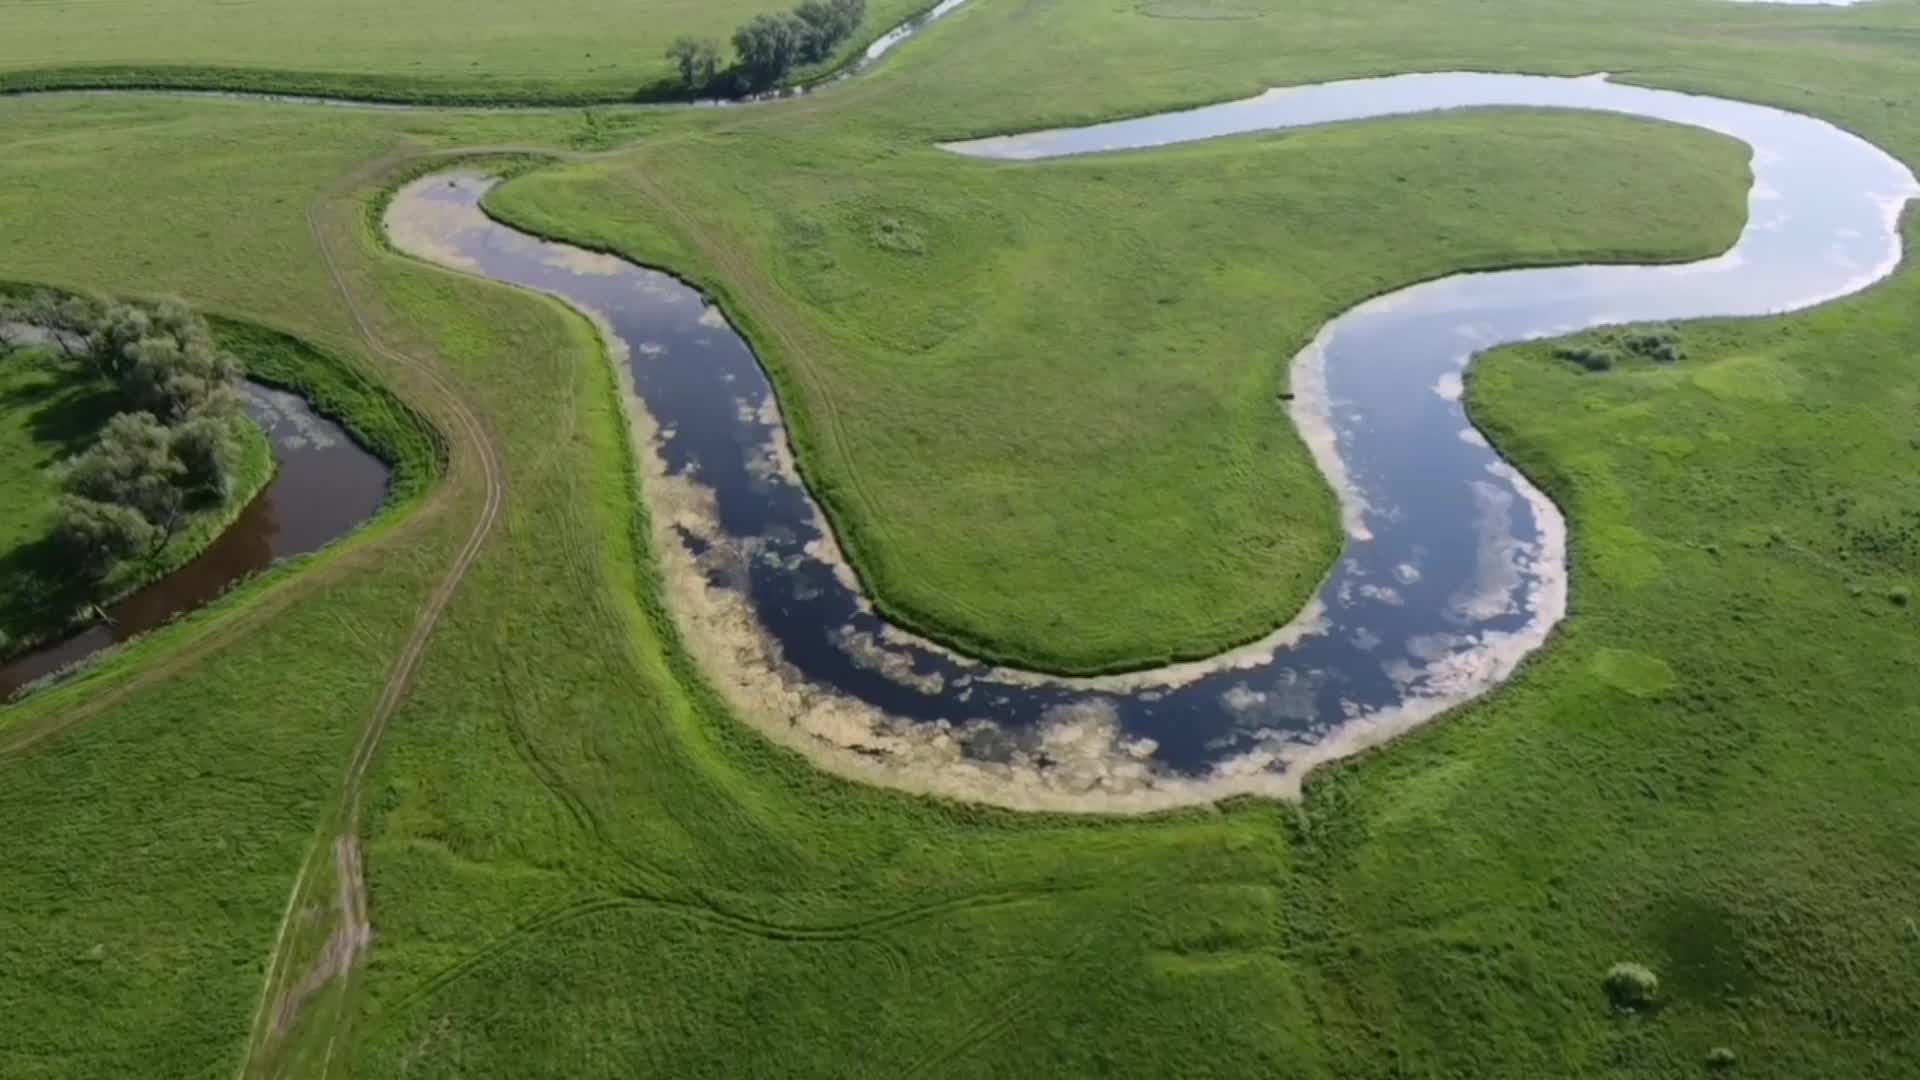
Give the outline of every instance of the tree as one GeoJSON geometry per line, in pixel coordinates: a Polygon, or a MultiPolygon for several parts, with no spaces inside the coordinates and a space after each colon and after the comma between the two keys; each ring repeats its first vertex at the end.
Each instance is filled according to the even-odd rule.
{"type": "Polygon", "coordinates": [[[132,349],[151,332],[151,320],[143,310],[128,304],[108,303],[95,312],[87,332],[88,354],[102,374],[118,382],[126,365],[130,362],[132,349]]]}
{"type": "Polygon", "coordinates": [[[185,468],[174,455],[169,431],[149,413],[119,413],[108,422],[94,446],[68,462],[62,484],[66,493],[92,501],[123,506],[134,510],[148,523],[170,536],[182,506],[185,468]]]}
{"type": "Polygon", "coordinates": [[[231,417],[204,410],[171,429],[169,447],[171,454],[180,467],[180,481],[191,497],[223,499],[230,493],[234,461],[237,449],[231,417]]]}
{"type": "Polygon", "coordinates": [[[792,13],[760,14],[737,29],[733,38],[734,47],[750,85],[758,87],[772,85],[784,77],[793,65],[812,30],[792,13]]]}
{"type": "Polygon", "coordinates": [[[854,34],[865,18],[865,0],[825,0],[830,14],[829,22],[830,36],[828,51],[854,34]]]}
{"type": "Polygon", "coordinates": [[[56,550],[87,580],[97,581],[107,576],[120,562],[154,549],[160,541],[160,531],[130,507],[97,501],[74,495],[66,495],[61,498],[55,513],[49,538],[56,550]]]}
{"type": "Polygon", "coordinates": [[[795,17],[808,28],[799,46],[799,59],[810,64],[826,59],[844,35],[838,30],[839,14],[827,0],[803,0],[794,11],[795,17]]]}
{"type": "Polygon", "coordinates": [[[122,385],[132,408],[153,413],[163,424],[177,424],[216,398],[221,389],[230,387],[240,374],[238,362],[207,339],[195,336],[180,337],[171,334],[146,337],[133,346],[121,375],[122,385]]]}
{"type": "Polygon", "coordinates": [[[669,46],[666,55],[678,68],[683,83],[688,90],[698,89],[711,83],[718,69],[720,58],[718,46],[711,40],[683,36],[678,38],[669,46]]]}

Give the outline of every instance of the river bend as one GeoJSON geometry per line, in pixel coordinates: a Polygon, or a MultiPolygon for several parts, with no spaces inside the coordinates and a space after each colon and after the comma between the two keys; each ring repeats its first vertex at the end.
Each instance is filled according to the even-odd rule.
{"type": "Polygon", "coordinates": [[[1587,79],[1444,72],[1277,89],[1250,99],[1112,123],[947,144],[957,156],[1028,161],[1454,108],[1537,107],[1607,111],[1692,125],[1738,138],[1753,148],[1749,220],[1735,247],[1717,258],[1674,266],[1577,266],[1454,275],[1370,299],[1331,321],[1294,361],[1292,417],[1341,499],[1348,541],[1329,578],[1299,617],[1261,641],[1209,661],[1102,679],[1065,679],[989,667],[886,624],[867,602],[795,469],[773,391],[746,343],[700,294],[665,273],[526,235],[486,217],[479,205],[494,179],[472,171],[437,174],[404,187],[386,209],[388,233],[398,248],[433,262],[561,297],[597,321],[623,376],[670,606],[687,643],[742,718],[836,772],[894,786],[1033,809],[1139,811],[1245,793],[1291,795],[1311,766],[1382,741],[1498,686],[1566,614],[1566,526],[1557,508],[1490,448],[1461,409],[1461,374],[1472,356],[1493,346],[1615,323],[1780,313],[1854,293],[1891,272],[1901,259],[1898,214],[1920,186],[1897,159],[1829,123],[1774,108],[1587,79]]]}

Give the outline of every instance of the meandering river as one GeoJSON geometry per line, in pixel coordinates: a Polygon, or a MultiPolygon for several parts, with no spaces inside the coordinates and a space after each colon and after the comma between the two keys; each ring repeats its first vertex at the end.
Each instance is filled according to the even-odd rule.
{"type": "Polygon", "coordinates": [[[861,594],[818,507],[796,474],[772,389],[746,343],[699,293],[666,274],[519,232],[484,215],[480,202],[494,180],[469,171],[427,177],[398,192],[385,218],[399,248],[450,267],[559,296],[594,318],[620,360],[674,614],[686,640],[743,717],[834,770],[878,782],[1019,806],[1079,810],[1145,809],[1245,792],[1289,794],[1312,765],[1380,741],[1494,688],[1545,640],[1567,609],[1566,526],[1555,507],[1491,449],[1462,413],[1461,372],[1479,350],[1604,324],[1784,312],[1852,293],[1893,271],[1901,256],[1897,215],[1920,188],[1905,165],[1829,123],[1773,108],[1588,79],[1450,72],[1277,89],[1248,100],[1099,125],[948,144],[958,156],[1028,160],[1138,149],[1246,133],[1457,108],[1540,107],[1608,111],[1693,125],[1738,138],[1754,148],[1748,224],[1733,249],[1715,259],[1675,266],[1577,266],[1457,275],[1412,286],[1358,305],[1330,323],[1295,360],[1293,418],[1341,499],[1349,538],[1336,568],[1304,612],[1263,641],[1209,661],[1106,679],[1062,679],[979,664],[885,623],[861,594]]]}

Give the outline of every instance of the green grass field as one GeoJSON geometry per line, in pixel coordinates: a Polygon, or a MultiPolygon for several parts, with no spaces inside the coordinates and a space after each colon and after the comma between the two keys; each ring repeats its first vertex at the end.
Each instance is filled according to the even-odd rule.
{"type": "MultiPolygon", "coordinates": [[[[1920,419],[1920,274],[1804,316],[1688,327],[1684,365],[1582,376],[1538,346],[1490,356],[1469,382],[1475,417],[1570,510],[1575,614],[1541,657],[1494,697],[1316,779],[1300,805],[1245,801],[1131,821],[1018,815],[857,786],[825,776],[728,715],[678,645],[660,601],[611,378],[588,327],[553,303],[390,255],[368,227],[378,195],[437,149],[634,144],[632,153],[521,179],[500,200],[518,218],[656,258],[720,286],[804,418],[806,355],[864,373],[873,431],[936,411],[912,392],[941,377],[905,347],[948,299],[866,241],[869,216],[924,212],[922,265],[948,275],[974,361],[1017,376],[1017,349],[1065,340],[992,280],[1036,286],[1085,331],[1156,287],[1134,240],[1219,289],[1184,288],[1143,329],[1155,346],[1201,339],[1243,349],[1242,363],[1177,349],[1199,411],[1227,414],[1277,387],[1298,332],[1344,296],[1453,266],[1439,244],[1364,245],[1367,227],[1446,221],[1465,264],[1583,252],[1666,258],[1725,236],[1745,173],[1717,139],[1622,121],[1515,114],[1397,122],[1026,171],[940,159],[929,140],[1239,93],[1262,82],[1435,66],[1614,71],[1814,111],[1920,163],[1920,17],[1911,3],[1809,13],[1701,3],[1299,5],[1255,19],[1164,18],[1231,5],[1079,6],[980,0],[865,79],[778,111],[418,115],[142,97],[0,101],[0,221],[0,278],[134,295],[177,293],[207,311],[301,337],[384,384],[445,434],[446,466],[376,525],[0,716],[0,1076],[895,1076],[1700,1077],[1713,1046],[1737,1051],[1739,1077],[1904,1076],[1920,1047],[1920,844],[1913,836],[1920,615],[1895,599],[1920,582],[1909,530],[1920,419]],[[484,510],[487,470],[452,402],[470,408],[505,469],[505,509],[438,625],[359,789],[343,780],[413,627],[484,510]],[[338,919],[328,856],[342,823],[365,854],[373,944],[351,977],[317,981],[290,1016],[263,1006],[263,984],[297,989],[338,919]],[[1623,958],[1660,972],[1668,1004],[1645,1017],[1611,1015],[1599,979],[1623,958]],[[1347,262],[1321,296],[1292,290],[1259,330],[1232,305],[1272,279],[1347,262]],[[1400,201],[1346,199],[1394,149],[1424,185],[1400,201]],[[447,383],[369,347],[319,252],[323,240],[373,335],[447,383]],[[1333,220],[1246,220],[1286,197],[1333,220]],[[1205,246],[1245,240],[1217,270],[1205,246]]],[[[1137,490],[1115,520],[1151,533],[1166,490],[1137,490]]],[[[883,464],[803,442],[810,476],[883,464]]],[[[880,513],[867,568],[883,584],[901,523],[880,513]]],[[[983,636],[1069,651],[1003,610],[983,636]]],[[[1313,530],[1291,506],[1268,508],[1310,562],[1313,530]]],[[[1192,596],[1247,568],[1181,565],[1192,596]]]]}
{"type": "MultiPolygon", "coordinates": [[[[514,0],[468,0],[455,6],[428,0],[331,0],[323,4],[281,0],[0,0],[0,16],[8,30],[0,39],[0,91],[75,87],[146,86],[334,95],[385,100],[484,102],[607,102],[678,94],[664,49],[679,35],[713,39],[726,53],[733,28],[755,15],[793,6],[780,0],[571,0],[536,5],[514,0]]],[[[928,5],[921,0],[872,0],[864,24],[828,66],[855,55],[872,39],[928,5]]]]}
{"type": "Polygon", "coordinates": [[[0,344],[0,460],[8,465],[0,476],[0,656],[6,656],[59,637],[84,617],[87,606],[122,596],[185,564],[209,545],[273,476],[271,448],[257,429],[250,426],[235,463],[232,489],[227,498],[194,510],[155,553],[126,562],[95,589],[76,594],[69,568],[45,540],[60,493],[57,465],[89,447],[107,421],[125,407],[109,382],[49,347],[8,349],[0,344]]]}

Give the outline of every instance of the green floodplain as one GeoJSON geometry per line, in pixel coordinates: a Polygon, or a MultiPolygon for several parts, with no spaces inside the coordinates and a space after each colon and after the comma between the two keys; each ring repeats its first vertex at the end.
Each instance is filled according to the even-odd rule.
{"type": "MultiPolygon", "coordinates": [[[[1540,343],[1483,356],[1467,382],[1474,420],[1566,510],[1572,530],[1572,617],[1504,689],[1382,749],[1316,773],[1299,804],[1246,800],[1138,819],[1020,815],[834,780],[732,717],[682,647],[665,612],[613,375],[590,325],[552,301],[398,257],[376,233],[383,195],[436,162],[487,151],[531,166],[489,199],[513,223],[679,271],[719,296],[775,376],[806,471],[887,613],[972,651],[1069,672],[1141,665],[1257,636],[1293,613],[1339,545],[1333,500],[1277,405],[1291,355],[1324,319],[1381,290],[1463,268],[1594,260],[1675,261],[1723,251],[1745,219],[1745,149],[1702,132],[1613,117],[1513,110],[1391,120],[1039,166],[958,161],[932,143],[1242,96],[1268,85],[1413,70],[1614,71],[1633,81],[1778,105],[1829,119],[1920,166],[1920,5],[1894,0],[1841,9],[1644,0],[1379,2],[974,0],[859,78],[796,102],[718,110],[383,111],[151,96],[24,96],[0,101],[0,281],[137,298],[178,295],[215,318],[291,336],[334,361],[337,407],[411,476],[375,523],[0,715],[0,1076],[886,1076],[1692,1077],[1724,1048],[1741,1077],[1908,1076],[1920,1047],[1920,678],[1920,542],[1920,273],[1793,317],[1684,325],[1685,360],[1585,373],[1540,343]],[[1601,988],[1621,960],[1659,974],[1658,1007],[1622,1015],[1601,988]]],[[[422,2],[334,20],[324,43],[251,4],[217,36],[188,29],[212,8],[184,2],[176,40],[94,4],[4,1],[6,66],[261,62],[247,86],[322,68],[435,85],[496,74],[567,95],[612,85],[573,49],[632,38],[639,70],[701,9],[647,0],[584,20],[502,3],[460,15],[467,50],[420,48],[440,12],[422,2]]],[[[42,491],[48,456],[13,403],[0,402],[8,493],[42,491]]]]}

